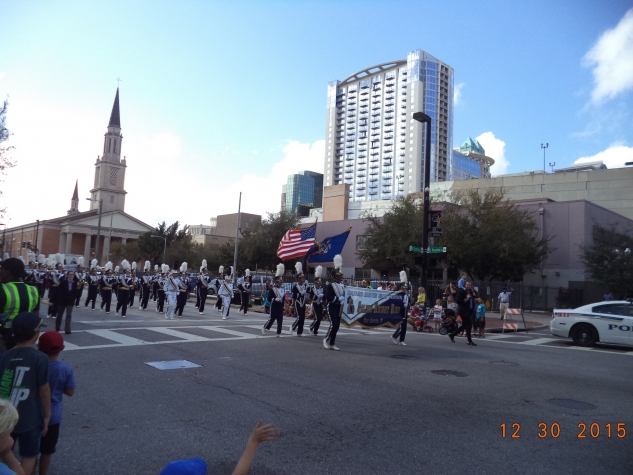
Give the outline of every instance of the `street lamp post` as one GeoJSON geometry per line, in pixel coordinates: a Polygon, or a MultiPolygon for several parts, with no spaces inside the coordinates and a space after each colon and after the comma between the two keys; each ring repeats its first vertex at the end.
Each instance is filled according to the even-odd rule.
{"type": "Polygon", "coordinates": [[[431,117],[424,113],[420,112],[413,113],[413,119],[426,124],[425,158],[424,161],[424,187],[423,191],[424,195],[423,216],[422,255],[422,270],[421,283],[422,287],[426,288],[427,284],[428,260],[429,230],[430,194],[430,176],[431,154],[431,117]]]}
{"type": "Polygon", "coordinates": [[[551,172],[554,173],[554,168],[556,164],[555,162],[550,162],[549,165],[551,169],[551,172]]]}
{"type": "Polygon", "coordinates": [[[549,143],[543,144],[542,142],[541,145],[540,145],[543,150],[543,154],[544,158],[543,157],[544,168],[543,166],[544,174],[546,171],[546,159],[545,161],[546,150],[549,146],[549,143]]]}
{"type": "Polygon", "coordinates": [[[163,258],[163,262],[161,263],[165,263],[166,247],[166,238],[162,236],[155,235],[151,235],[152,238],[158,238],[163,239],[164,243],[164,249],[163,258]]]}
{"type": "Polygon", "coordinates": [[[101,257],[99,256],[100,250],[100,235],[101,229],[102,209],[103,199],[99,199],[99,200],[91,198],[85,198],[89,201],[99,203],[98,221],[98,225],[96,241],[95,250],[95,257],[99,263],[101,257]]]}

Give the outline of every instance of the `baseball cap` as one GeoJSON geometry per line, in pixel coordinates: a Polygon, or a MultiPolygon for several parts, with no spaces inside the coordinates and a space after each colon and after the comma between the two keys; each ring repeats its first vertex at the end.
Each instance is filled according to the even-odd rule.
{"type": "Polygon", "coordinates": [[[22,312],[17,315],[13,320],[11,325],[13,329],[20,329],[26,331],[34,331],[42,327],[46,327],[39,315],[29,312],[22,312]]]}
{"type": "Polygon", "coordinates": [[[174,461],[167,465],[160,473],[160,475],[207,475],[207,465],[201,458],[191,458],[193,459],[174,461]]]}
{"type": "Polygon", "coordinates": [[[39,350],[48,355],[58,353],[65,348],[63,336],[59,332],[53,331],[49,331],[51,332],[46,332],[41,335],[38,342],[38,346],[39,350]]]}

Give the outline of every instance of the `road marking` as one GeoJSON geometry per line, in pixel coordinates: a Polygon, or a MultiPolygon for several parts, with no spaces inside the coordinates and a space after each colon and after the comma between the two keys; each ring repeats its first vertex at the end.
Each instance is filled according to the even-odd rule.
{"type": "MultiPolygon", "coordinates": [[[[210,341],[210,338],[208,338],[180,331],[169,328],[163,327],[154,327],[147,330],[149,330],[168,335],[183,339],[189,341],[210,341]]],[[[192,328],[190,327],[184,327],[187,328],[192,328]]]]}
{"type": "Polygon", "coordinates": [[[87,333],[93,334],[100,337],[114,341],[124,346],[131,346],[147,344],[148,342],[124,335],[111,330],[105,329],[97,329],[95,330],[85,330],[86,334],[87,333]]]}
{"type": "Polygon", "coordinates": [[[499,340],[513,337],[518,335],[502,334],[496,334],[494,335],[485,336],[487,337],[484,339],[493,340],[499,340]]]}
{"type": "Polygon", "coordinates": [[[517,342],[518,344],[525,345],[539,345],[550,342],[555,341],[561,341],[557,338],[537,338],[535,339],[521,342],[517,342]]]}
{"type": "MultiPolygon", "coordinates": [[[[215,326],[200,326],[199,328],[218,332],[236,336],[244,339],[261,338],[262,336],[255,335],[251,334],[228,329],[215,326]]],[[[261,327],[257,327],[255,328],[261,329],[261,327]]]]}

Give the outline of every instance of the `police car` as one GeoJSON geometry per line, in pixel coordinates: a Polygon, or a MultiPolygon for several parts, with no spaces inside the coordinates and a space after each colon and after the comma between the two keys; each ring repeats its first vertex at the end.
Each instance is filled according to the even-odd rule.
{"type": "Polygon", "coordinates": [[[586,347],[593,346],[596,342],[633,346],[633,299],[626,301],[607,301],[587,305],[574,309],[554,309],[552,319],[550,323],[550,330],[553,335],[564,337],[571,337],[575,344],[586,347]]]}

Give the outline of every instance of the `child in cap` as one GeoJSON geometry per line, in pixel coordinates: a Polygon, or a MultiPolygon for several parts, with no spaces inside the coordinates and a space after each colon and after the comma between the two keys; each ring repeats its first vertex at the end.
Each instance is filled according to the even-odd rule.
{"type": "Polygon", "coordinates": [[[13,452],[14,439],[10,436],[18,420],[18,412],[9,400],[0,400],[0,475],[25,475],[21,465],[17,460],[13,452]]]}
{"type": "Polygon", "coordinates": [[[51,393],[48,381],[48,372],[49,362],[47,356],[33,348],[39,336],[42,320],[37,314],[24,312],[17,315],[12,322],[12,329],[17,345],[1,355],[0,360],[0,399],[9,400],[15,407],[19,415],[19,419],[11,435],[17,441],[24,471],[28,474],[34,473],[40,446],[40,437],[46,435],[50,418],[51,393]]]}
{"type": "Polygon", "coordinates": [[[63,395],[73,396],[75,388],[74,374],[71,366],[58,360],[58,356],[64,348],[64,340],[60,332],[46,332],[40,337],[38,345],[39,350],[48,356],[49,364],[49,383],[51,391],[51,415],[47,433],[41,438],[40,445],[41,456],[39,466],[39,475],[47,475],[50,466],[52,455],[56,450],[56,445],[58,440],[63,406],[63,395]]]}

